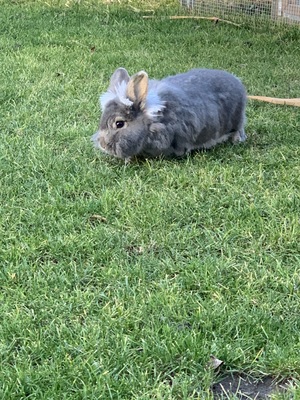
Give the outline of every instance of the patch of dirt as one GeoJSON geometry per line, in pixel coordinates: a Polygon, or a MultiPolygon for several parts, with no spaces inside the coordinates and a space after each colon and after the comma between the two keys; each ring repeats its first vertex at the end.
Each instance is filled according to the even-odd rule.
{"type": "Polygon", "coordinates": [[[247,400],[251,399],[256,400],[261,400],[270,399],[271,394],[284,391],[287,387],[289,382],[285,381],[278,383],[271,377],[263,377],[259,379],[255,378],[242,374],[235,373],[229,375],[224,378],[219,382],[214,384],[211,389],[215,400],[229,398],[227,397],[231,395],[235,395],[237,399],[242,400],[247,400]]]}

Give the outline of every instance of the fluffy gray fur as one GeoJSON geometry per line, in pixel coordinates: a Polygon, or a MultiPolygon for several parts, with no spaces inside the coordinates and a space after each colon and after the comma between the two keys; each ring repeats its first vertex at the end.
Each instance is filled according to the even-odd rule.
{"type": "Polygon", "coordinates": [[[93,135],[92,139],[96,147],[111,155],[124,159],[139,155],[147,157],[163,156],[181,156],[195,149],[208,148],[225,141],[242,142],[247,138],[244,131],[245,115],[245,110],[247,98],[245,88],[239,79],[226,71],[205,69],[194,69],[188,72],[165,78],[159,81],[155,80],[149,80],[146,72],[142,71],[130,77],[124,68],[119,68],[112,74],[108,91],[101,96],[102,115],[99,130],[93,135]]]}

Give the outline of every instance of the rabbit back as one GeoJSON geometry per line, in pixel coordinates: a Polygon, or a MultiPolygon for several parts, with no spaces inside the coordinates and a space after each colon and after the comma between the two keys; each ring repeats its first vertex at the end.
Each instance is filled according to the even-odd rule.
{"type": "Polygon", "coordinates": [[[179,155],[184,152],[199,148],[209,148],[219,143],[229,140],[233,142],[242,142],[247,138],[244,130],[245,118],[245,110],[247,99],[246,91],[241,81],[233,75],[225,71],[220,70],[200,69],[195,69],[185,73],[165,78],[158,84],[155,82],[157,92],[162,100],[165,100],[168,105],[164,113],[164,125],[176,123],[175,133],[173,143],[173,151],[179,155]]]}

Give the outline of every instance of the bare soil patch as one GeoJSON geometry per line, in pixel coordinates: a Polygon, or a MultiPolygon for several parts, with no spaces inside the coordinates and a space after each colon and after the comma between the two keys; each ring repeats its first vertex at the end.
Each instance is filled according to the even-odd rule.
{"type": "Polygon", "coordinates": [[[286,390],[289,382],[287,380],[279,382],[276,382],[273,377],[268,377],[256,378],[249,376],[245,374],[234,373],[229,375],[225,377],[219,382],[214,384],[211,389],[215,400],[223,399],[230,395],[235,395],[237,399],[242,400],[246,400],[253,399],[258,400],[269,399],[272,394],[286,390]]]}

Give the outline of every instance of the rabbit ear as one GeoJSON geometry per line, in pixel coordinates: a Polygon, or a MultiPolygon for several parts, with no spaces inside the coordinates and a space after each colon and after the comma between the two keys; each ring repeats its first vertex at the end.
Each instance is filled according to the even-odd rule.
{"type": "Polygon", "coordinates": [[[121,86],[123,82],[126,84],[128,83],[130,78],[128,73],[126,69],[124,68],[118,68],[113,74],[111,77],[110,82],[110,84],[108,89],[110,92],[117,93],[117,88],[121,86]]]}
{"type": "Polygon", "coordinates": [[[141,71],[131,77],[127,85],[126,96],[127,94],[128,99],[132,101],[133,103],[138,104],[142,109],[145,108],[146,103],[146,99],[148,92],[148,76],[146,72],[145,71],[141,71]]]}
{"type": "Polygon", "coordinates": [[[110,101],[117,100],[126,105],[131,106],[133,102],[126,98],[126,91],[127,85],[130,79],[129,75],[126,69],[122,68],[118,68],[112,75],[110,80],[110,84],[108,90],[100,96],[100,102],[102,110],[104,110],[106,106],[110,101]]]}

